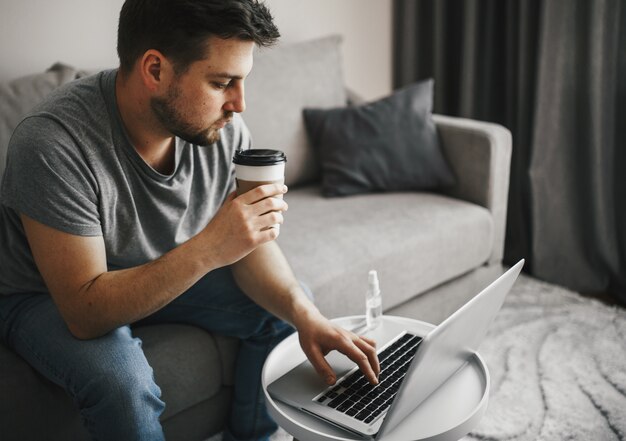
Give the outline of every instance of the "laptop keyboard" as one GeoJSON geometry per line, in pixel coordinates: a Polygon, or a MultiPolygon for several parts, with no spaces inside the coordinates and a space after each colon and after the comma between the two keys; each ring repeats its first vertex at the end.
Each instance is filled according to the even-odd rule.
{"type": "Polygon", "coordinates": [[[370,384],[358,368],[356,368],[341,379],[337,383],[313,399],[319,403],[331,407],[351,417],[369,424],[386,411],[391,405],[422,339],[409,333],[405,333],[378,354],[381,369],[379,377],[379,384],[375,386],[370,384]]]}

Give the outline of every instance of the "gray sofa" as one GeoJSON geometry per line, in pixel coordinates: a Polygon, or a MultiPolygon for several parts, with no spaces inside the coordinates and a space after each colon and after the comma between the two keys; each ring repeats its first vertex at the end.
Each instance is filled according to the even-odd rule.
{"type": "MultiPolygon", "coordinates": [[[[386,313],[409,316],[437,323],[501,272],[512,137],[507,129],[493,124],[435,115],[435,120],[444,152],[456,176],[458,184],[442,193],[421,192],[383,193],[328,199],[320,196],[317,158],[307,139],[301,114],[303,108],[345,106],[348,99],[341,74],[340,38],[334,37],[261,51],[256,56],[254,69],[246,84],[248,108],[244,114],[256,147],[284,149],[288,157],[286,182],[291,187],[286,197],[290,207],[278,241],[300,279],[311,288],[321,311],[329,317],[363,313],[368,269],[378,270],[386,313]]],[[[167,406],[162,418],[168,440],[201,440],[221,430],[229,405],[237,341],[191,327],[173,324],[136,328],[136,335],[142,339],[147,358],[153,366],[167,406]]],[[[78,440],[89,439],[69,398],[62,390],[33,371],[20,357],[0,343],[0,440],[78,440]]],[[[23,114],[54,88],[81,75],[80,71],[57,65],[53,70],[0,85],[0,174],[4,168],[5,149],[12,130],[23,114]]]]}

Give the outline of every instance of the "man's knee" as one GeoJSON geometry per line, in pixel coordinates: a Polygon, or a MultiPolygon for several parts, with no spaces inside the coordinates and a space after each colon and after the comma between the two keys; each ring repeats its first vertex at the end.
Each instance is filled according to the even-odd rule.
{"type": "Polygon", "coordinates": [[[122,407],[133,407],[142,406],[142,400],[147,400],[160,399],[161,391],[158,385],[154,382],[153,377],[152,370],[133,370],[125,371],[121,369],[111,369],[94,375],[93,380],[87,383],[84,388],[85,398],[90,398],[95,401],[108,400],[112,400],[118,403],[122,407]]]}
{"type": "Polygon", "coordinates": [[[126,418],[134,418],[136,413],[156,412],[160,414],[164,407],[161,397],[161,390],[154,380],[153,370],[145,358],[138,339],[121,339],[119,346],[107,353],[107,357],[97,357],[84,364],[80,375],[81,381],[76,385],[75,398],[82,409],[89,408],[96,406],[109,412],[124,411],[126,418]]]}
{"type": "Polygon", "coordinates": [[[164,409],[165,405],[160,398],[160,390],[153,380],[151,371],[125,371],[121,369],[111,369],[100,371],[78,391],[76,399],[80,412],[90,433],[97,439],[112,439],[163,440],[163,433],[159,418],[164,409]]]}
{"type": "Polygon", "coordinates": [[[160,440],[164,438],[159,418],[166,404],[160,399],[160,389],[153,381],[151,372],[141,371],[132,371],[124,372],[120,368],[106,372],[101,372],[85,385],[76,397],[81,414],[88,428],[93,435],[97,434],[104,439],[141,439],[160,440]]]}

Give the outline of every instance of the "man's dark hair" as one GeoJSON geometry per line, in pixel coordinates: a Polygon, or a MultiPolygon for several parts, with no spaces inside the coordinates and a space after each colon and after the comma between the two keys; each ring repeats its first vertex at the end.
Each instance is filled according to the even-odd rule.
{"type": "Polygon", "coordinates": [[[270,46],[276,42],[280,35],[268,8],[257,0],[126,0],[120,12],[117,48],[122,71],[129,72],[137,60],[149,49],[156,49],[172,60],[176,71],[180,73],[184,72],[192,62],[202,59],[207,55],[207,37],[216,36],[224,39],[235,38],[254,42],[260,46],[270,46]]]}

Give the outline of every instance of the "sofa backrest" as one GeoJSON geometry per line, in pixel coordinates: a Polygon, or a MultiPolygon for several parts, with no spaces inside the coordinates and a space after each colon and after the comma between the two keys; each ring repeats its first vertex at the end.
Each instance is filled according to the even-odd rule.
{"type": "MultiPolygon", "coordinates": [[[[286,184],[291,186],[316,180],[319,176],[319,170],[313,149],[307,138],[301,110],[306,107],[327,108],[343,106],[347,100],[343,77],[340,51],[341,37],[333,36],[317,40],[257,50],[252,71],[246,82],[246,97],[247,109],[242,116],[251,131],[254,147],[279,149],[285,151],[288,161],[286,172],[286,184]]],[[[86,74],[71,67],[60,64],[56,64],[45,72],[20,78],[7,83],[0,83],[0,179],[5,168],[7,147],[14,128],[28,112],[55,88],[86,74]]]]}
{"type": "Polygon", "coordinates": [[[25,115],[54,89],[77,78],[83,73],[63,64],[57,63],[45,72],[19,78],[12,81],[0,84],[0,178],[2,177],[6,164],[6,152],[13,130],[25,115]]]}
{"type": "Polygon", "coordinates": [[[328,108],[345,106],[347,98],[342,69],[342,59],[340,51],[341,37],[331,36],[315,40],[267,49],[259,49],[255,55],[254,66],[246,82],[246,99],[247,109],[242,116],[250,130],[254,148],[272,148],[285,151],[287,158],[285,184],[292,186],[318,180],[320,172],[315,153],[307,137],[302,112],[303,108],[328,108]]]}

